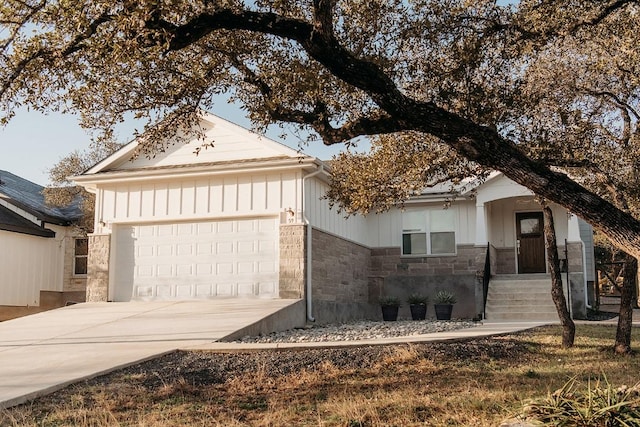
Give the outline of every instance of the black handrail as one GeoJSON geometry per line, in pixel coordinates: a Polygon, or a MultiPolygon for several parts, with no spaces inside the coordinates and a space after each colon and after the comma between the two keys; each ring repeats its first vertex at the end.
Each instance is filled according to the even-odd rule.
{"type": "Polygon", "coordinates": [[[483,275],[483,318],[485,312],[487,300],[489,282],[491,277],[491,271],[490,248],[490,244],[488,241],[487,246],[484,268],[483,275]]]}

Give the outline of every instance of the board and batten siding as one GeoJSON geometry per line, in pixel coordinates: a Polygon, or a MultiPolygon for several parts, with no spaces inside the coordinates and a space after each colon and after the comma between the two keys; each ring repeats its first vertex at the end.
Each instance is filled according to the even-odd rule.
{"type": "Polygon", "coordinates": [[[215,217],[273,215],[290,208],[298,211],[301,207],[301,175],[299,171],[290,172],[225,176],[214,176],[180,180],[133,183],[124,183],[104,184],[98,188],[96,218],[98,222],[137,222],[199,219],[215,217]]]}
{"type": "Polygon", "coordinates": [[[345,218],[345,212],[339,213],[337,205],[331,208],[329,202],[324,196],[329,188],[328,184],[314,177],[305,181],[305,213],[310,224],[315,228],[363,245],[368,245],[368,234],[372,231],[367,228],[367,218],[361,215],[353,215],[345,218]]]}
{"type": "Polygon", "coordinates": [[[57,291],[63,291],[64,242],[57,238],[46,238],[5,231],[0,231],[0,270],[2,274],[0,281],[0,305],[11,306],[40,306],[40,290],[57,291]]]}
{"type": "MultiPolygon", "coordinates": [[[[353,215],[345,219],[344,213],[338,213],[336,205],[330,210],[329,201],[323,198],[328,189],[328,184],[316,178],[306,181],[305,195],[306,213],[311,225],[319,229],[369,247],[399,247],[402,243],[402,210],[394,209],[381,213],[371,213],[366,216],[360,215],[353,215]]],[[[473,244],[475,240],[475,202],[466,200],[455,201],[450,210],[451,214],[455,215],[456,233],[456,244],[473,244]]],[[[418,210],[423,209],[444,209],[444,202],[429,202],[431,203],[407,204],[406,209],[418,210]]]]}
{"type": "MultiPolygon", "coordinates": [[[[373,213],[367,216],[368,225],[367,245],[371,247],[398,247],[402,245],[402,209],[392,209],[386,212],[377,214],[373,213]]],[[[467,200],[460,200],[455,202],[447,209],[455,218],[456,245],[475,243],[475,202],[467,200]]],[[[410,203],[405,206],[405,210],[434,210],[445,209],[444,202],[439,202],[414,203],[410,203]]]]}

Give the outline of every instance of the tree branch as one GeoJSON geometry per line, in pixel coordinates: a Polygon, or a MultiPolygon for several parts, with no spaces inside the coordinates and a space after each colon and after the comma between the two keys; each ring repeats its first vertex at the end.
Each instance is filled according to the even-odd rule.
{"type": "Polygon", "coordinates": [[[326,145],[330,145],[350,140],[359,136],[394,133],[405,130],[398,122],[382,112],[378,112],[366,117],[361,117],[337,128],[331,125],[325,103],[318,100],[312,112],[286,108],[274,100],[272,88],[236,56],[229,55],[231,62],[245,77],[245,81],[258,89],[263,97],[265,106],[269,114],[274,120],[309,125],[320,135],[326,145]]]}
{"type": "Polygon", "coordinates": [[[3,85],[0,88],[0,100],[5,94],[14,83],[33,61],[44,58],[50,58],[56,56],[64,58],[80,50],[84,47],[82,43],[94,35],[100,25],[110,21],[113,18],[105,12],[92,21],[85,31],[79,34],[67,44],[65,48],[59,50],[47,48],[38,49],[14,65],[13,70],[3,81],[3,85]]]}

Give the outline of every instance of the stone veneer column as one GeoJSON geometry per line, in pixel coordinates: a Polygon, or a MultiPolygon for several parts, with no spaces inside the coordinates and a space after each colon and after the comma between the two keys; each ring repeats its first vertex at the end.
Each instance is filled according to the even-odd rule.
{"type": "Polygon", "coordinates": [[[87,287],[86,292],[86,300],[90,302],[99,302],[108,300],[109,281],[110,242],[111,238],[110,234],[94,234],[88,236],[89,241],[87,287]]]}
{"type": "Polygon", "coordinates": [[[302,224],[280,224],[279,241],[279,294],[280,298],[293,299],[299,299],[304,297],[305,287],[306,265],[306,226],[302,224]]]}

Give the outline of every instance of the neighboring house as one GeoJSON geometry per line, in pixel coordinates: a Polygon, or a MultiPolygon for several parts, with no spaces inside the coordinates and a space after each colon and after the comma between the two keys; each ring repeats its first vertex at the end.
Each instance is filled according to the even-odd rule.
{"type": "Polygon", "coordinates": [[[61,208],[52,207],[44,204],[43,187],[5,171],[0,172],[0,321],[44,310],[64,306],[67,302],[84,302],[86,291],[88,240],[71,225],[83,214],[77,205],[61,208]]]}
{"type": "MultiPolygon", "coordinates": [[[[395,209],[386,213],[344,218],[322,197],[328,188],[330,166],[212,115],[205,115],[201,124],[212,147],[193,154],[202,141],[172,145],[152,158],[138,157],[136,140],[74,179],[96,195],[95,234],[90,235],[88,301],[113,301],[207,298],[290,298],[307,300],[307,316],[323,323],[360,318],[380,318],[377,298],[388,293],[404,297],[415,290],[432,296],[439,289],[451,289],[459,297],[453,316],[471,318],[484,314],[485,271],[498,278],[533,279],[549,282],[547,268],[541,236],[541,209],[528,190],[497,173],[484,182],[471,182],[446,210],[444,205],[451,195],[433,188],[407,202],[404,210],[395,209]]],[[[589,226],[559,206],[553,207],[562,258],[567,239],[574,316],[584,316],[586,288],[593,277],[592,245],[589,226]]],[[[530,289],[529,282],[518,286],[530,289]]]]}

